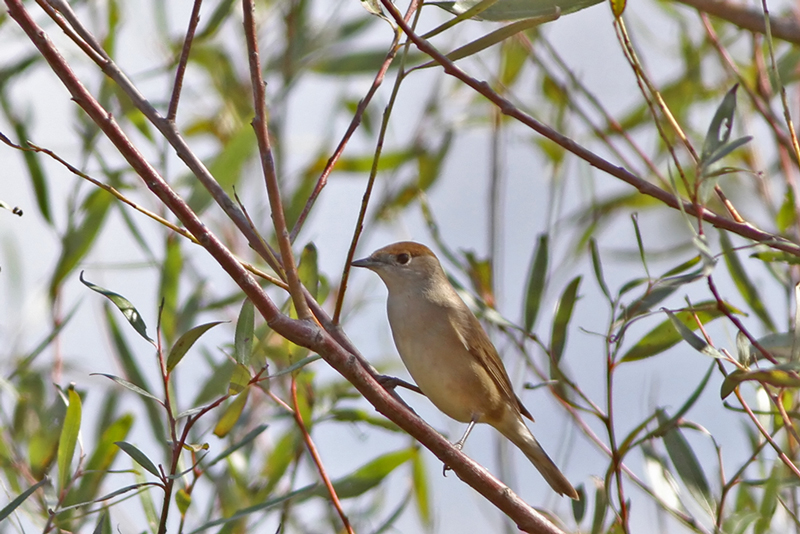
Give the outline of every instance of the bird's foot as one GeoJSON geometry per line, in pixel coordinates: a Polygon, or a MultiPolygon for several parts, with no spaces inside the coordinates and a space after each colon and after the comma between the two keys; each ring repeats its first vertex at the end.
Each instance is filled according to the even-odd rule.
{"type": "Polygon", "coordinates": [[[399,386],[424,395],[419,388],[415,385],[393,376],[387,375],[376,375],[376,380],[386,389],[392,390],[399,386]]]}

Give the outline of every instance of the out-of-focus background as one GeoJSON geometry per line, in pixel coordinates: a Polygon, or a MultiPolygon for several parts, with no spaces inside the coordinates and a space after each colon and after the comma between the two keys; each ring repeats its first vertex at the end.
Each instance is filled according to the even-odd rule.
{"type": "MultiPolygon", "coordinates": [[[[537,420],[530,428],[584,497],[580,505],[556,496],[522,455],[488,426],[475,429],[464,450],[569,532],[785,532],[797,527],[796,454],[797,365],[792,353],[797,258],[674,210],[587,163],[499,110],[483,96],[434,65],[414,47],[401,47],[294,242],[306,283],[315,284],[319,301],[333,315],[342,274],[380,138],[382,149],[357,256],[399,239],[429,244],[481,319],[502,355],[519,395],[537,420]],[[749,344],[740,329],[774,349],[775,362],[748,360],[749,344]],[[740,323],[738,327],[720,311],[724,302],[740,323]]],[[[237,368],[274,374],[311,355],[273,334],[257,315],[249,366],[235,366],[243,294],[203,249],[118,201],[50,157],[1,145],[3,206],[22,208],[23,217],[0,209],[0,507],[9,505],[0,532],[72,531],[157,532],[164,505],[156,466],[170,467],[171,424],[157,401],[133,390],[130,382],[165,400],[164,381],[156,352],[105,297],[81,283],[78,276],[130,300],[166,354],[183,333],[204,322],[227,321],[202,335],[169,376],[169,399],[175,414],[210,404],[225,395],[237,368]],[[81,430],[74,454],[65,445],[70,425],[81,430]],[[14,503],[47,474],[51,481],[14,503]],[[76,391],[83,407],[75,427],[76,391]]],[[[779,95],[786,88],[788,113],[797,116],[797,49],[790,36],[770,37],[677,2],[644,1],[627,5],[595,4],[509,36],[458,61],[458,65],[532,117],[649,183],[729,218],[721,191],[747,222],[779,238],[797,242],[796,163],[779,95]],[[738,83],[737,102],[724,96],[738,83]],[[726,146],[745,135],[749,143],[726,146]]],[[[341,524],[324,491],[306,487],[320,480],[298,427],[286,409],[294,379],[307,426],[356,532],[516,532],[514,524],[455,476],[442,477],[442,464],[381,416],[323,361],[318,360],[233,396],[196,421],[179,464],[167,524],[169,532],[340,532],[341,524]]],[[[261,0],[255,4],[271,134],[287,217],[292,227],[392,46],[394,27],[353,1],[261,0]]],[[[240,4],[229,0],[203,1],[177,112],[177,128],[230,196],[234,191],[267,242],[275,241],[252,127],[253,109],[240,4]]],[[[75,103],[13,19],[0,14],[0,131],[14,143],[32,142],[164,218],[175,221],[75,103]]],[[[165,115],[193,2],[91,1],[70,4],[82,22],[152,105],[165,115]]],[[[234,253],[268,271],[153,125],[37,4],[24,3],[83,81],[153,165],[234,253]]],[[[395,351],[385,314],[385,290],[375,274],[351,272],[340,317],[347,335],[380,371],[408,379],[395,351]]],[[[452,51],[512,22],[470,19],[429,38],[441,52],[452,51]]],[[[416,393],[398,390],[418,414],[454,442],[464,430],[416,393]]],[[[420,36],[454,17],[440,6],[426,5],[412,19],[420,36]]],[[[789,4],[769,5],[770,14],[790,26],[796,23],[789,4]]],[[[271,296],[288,311],[287,293],[267,283],[271,296]]],[[[723,4],[724,9],[761,11],[757,4],[723,4]]]]}

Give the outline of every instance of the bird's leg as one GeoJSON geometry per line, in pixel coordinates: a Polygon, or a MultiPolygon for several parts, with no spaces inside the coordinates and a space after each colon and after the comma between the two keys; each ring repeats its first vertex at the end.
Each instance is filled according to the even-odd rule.
{"type": "Polygon", "coordinates": [[[465,432],[461,438],[457,442],[453,444],[456,449],[461,450],[468,436],[477,422],[479,416],[474,415],[469,424],[465,432]]]}
{"type": "MultiPolygon", "coordinates": [[[[471,432],[478,420],[478,415],[473,415],[464,434],[453,446],[460,451],[461,451],[466,440],[468,436],[471,432]]],[[[447,464],[444,464],[443,469],[443,476],[446,476],[446,472],[451,469],[447,464]]]]}

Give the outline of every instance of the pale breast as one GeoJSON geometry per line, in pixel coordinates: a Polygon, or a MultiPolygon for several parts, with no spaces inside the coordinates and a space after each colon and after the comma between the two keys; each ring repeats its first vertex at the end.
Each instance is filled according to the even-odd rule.
{"type": "Polygon", "coordinates": [[[501,396],[490,376],[479,364],[479,360],[470,354],[462,339],[458,334],[452,320],[455,315],[448,307],[424,301],[423,306],[419,305],[420,299],[414,299],[415,306],[410,306],[408,300],[400,296],[394,296],[389,299],[387,308],[394,339],[399,353],[412,378],[434,405],[447,415],[459,421],[467,422],[477,415],[480,421],[485,413],[499,409],[503,404],[501,396]]]}

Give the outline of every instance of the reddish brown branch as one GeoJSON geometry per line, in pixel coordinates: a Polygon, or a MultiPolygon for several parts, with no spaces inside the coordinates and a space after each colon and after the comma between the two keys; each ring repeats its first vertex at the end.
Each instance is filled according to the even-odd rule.
{"type": "Polygon", "coordinates": [[[255,114],[252,124],[257,138],[261,163],[270,205],[273,223],[290,294],[298,316],[302,320],[310,320],[312,315],[304,295],[297,271],[285,218],[276,171],[273,154],[270,143],[266,113],[266,86],[262,76],[254,16],[255,7],[252,0],[243,0],[244,27],[247,46],[255,114]]]}
{"type": "MultiPolygon", "coordinates": [[[[748,8],[742,5],[724,1],[712,0],[677,0],[678,2],[727,21],[741,28],[755,33],[766,34],[764,15],[762,11],[748,8]]],[[[770,17],[771,36],[796,44],[800,44],[800,26],[793,17],[770,17]]]]}
{"type": "Polygon", "coordinates": [[[189,54],[198,23],[200,19],[199,12],[203,0],[195,0],[186,35],[177,67],[176,72],[172,95],[170,101],[167,117],[167,121],[174,121],[176,117],[179,100],[182,89],[185,72],[188,62],[189,54]]]}
{"type": "Polygon", "coordinates": [[[699,217],[716,227],[724,229],[746,238],[800,257],[800,245],[773,234],[761,230],[747,223],[738,223],[717,214],[703,207],[678,198],[672,193],[642,179],[623,168],[612,163],[530,116],[493,90],[488,83],[480,81],[468,75],[426,40],[417,35],[405,22],[390,0],[380,0],[386,10],[420,50],[429,55],[444,68],[446,73],[458,79],[485,97],[498,107],[502,113],[515,119],[602,171],[627,183],[642,193],[654,198],[674,209],[680,209],[692,216],[699,217]]]}

